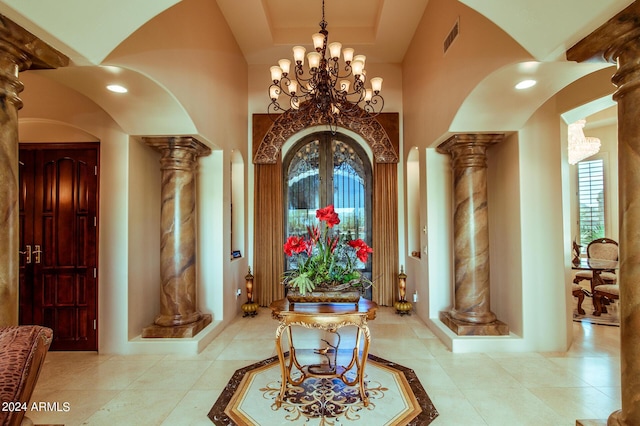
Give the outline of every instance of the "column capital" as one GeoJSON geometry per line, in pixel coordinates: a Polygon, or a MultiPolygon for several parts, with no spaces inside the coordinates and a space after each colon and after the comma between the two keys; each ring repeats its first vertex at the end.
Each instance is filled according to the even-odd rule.
{"type": "Polygon", "coordinates": [[[177,170],[192,171],[196,164],[197,158],[201,156],[206,156],[211,153],[211,149],[193,137],[143,137],[142,139],[146,144],[162,154],[160,161],[162,170],[177,170]]]}
{"type": "Polygon", "coordinates": [[[503,141],[505,136],[504,134],[489,134],[472,133],[468,134],[457,134],[452,136],[437,147],[438,152],[444,154],[449,154],[452,156],[454,169],[460,167],[487,167],[486,160],[486,151],[490,145],[503,141]]]}
{"type": "Polygon", "coordinates": [[[159,137],[141,137],[144,143],[162,153],[168,150],[170,151],[176,149],[188,150],[193,152],[197,156],[206,156],[211,153],[211,149],[200,141],[193,137],[187,136],[163,136],[159,137]]]}
{"type": "Polygon", "coordinates": [[[619,51],[622,46],[630,42],[636,42],[640,33],[640,3],[634,2],[569,49],[566,54],[567,60],[579,62],[594,61],[616,63],[616,56],[620,53],[619,51]]]}
{"type": "Polygon", "coordinates": [[[0,14],[0,84],[4,97],[17,109],[22,108],[22,102],[18,95],[23,90],[23,86],[18,77],[19,72],[28,69],[46,69],[67,66],[69,62],[68,58],[4,16],[0,14]]]}
{"type": "Polygon", "coordinates": [[[0,50],[7,51],[19,59],[18,64],[20,67],[20,71],[27,69],[49,69],[68,66],[69,62],[69,58],[44,42],[37,37],[4,16],[0,14],[0,39],[1,45],[0,50]]]}
{"type": "Polygon", "coordinates": [[[611,81],[618,89],[613,97],[615,101],[630,91],[640,89],[640,81],[638,77],[640,70],[640,64],[637,59],[640,55],[640,2],[635,2],[626,8],[568,50],[566,56],[568,60],[580,62],[591,61],[598,61],[618,64],[618,68],[611,81]]]}

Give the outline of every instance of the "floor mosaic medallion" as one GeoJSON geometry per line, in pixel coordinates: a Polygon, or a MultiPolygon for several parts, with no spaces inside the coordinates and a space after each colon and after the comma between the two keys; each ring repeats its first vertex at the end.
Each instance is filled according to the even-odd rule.
{"type": "Polygon", "coordinates": [[[236,371],[208,415],[215,425],[318,425],[335,426],[357,424],[370,426],[397,425],[427,426],[438,414],[413,370],[369,354],[367,365],[365,381],[370,403],[365,407],[361,400],[358,388],[345,385],[340,379],[308,378],[300,386],[289,386],[283,405],[278,410],[275,401],[280,389],[281,379],[277,357],[273,357],[236,371]]]}

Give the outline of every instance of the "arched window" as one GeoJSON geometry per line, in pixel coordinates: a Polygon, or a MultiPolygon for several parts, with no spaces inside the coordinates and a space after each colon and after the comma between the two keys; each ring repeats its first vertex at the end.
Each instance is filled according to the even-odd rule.
{"type": "MultiPolygon", "coordinates": [[[[354,140],[346,135],[338,134],[333,135],[329,132],[319,132],[307,136],[296,142],[286,154],[283,163],[284,179],[285,235],[304,235],[307,231],[307,226],[316,223],[315,213],[317,209],[333,204],[342,222],[334,228],[341,234],[353,239],[361,238],[371,246],[372,240],[371,236],[372,172],[371,163],[364,149],[354,140]]],[[[361,264],[360,268],[366,273],[371,271],[371,257],[366,265],[361,264]]],[[[284,268],[289,270],[291,266],[287,263],[284,268]]]]}

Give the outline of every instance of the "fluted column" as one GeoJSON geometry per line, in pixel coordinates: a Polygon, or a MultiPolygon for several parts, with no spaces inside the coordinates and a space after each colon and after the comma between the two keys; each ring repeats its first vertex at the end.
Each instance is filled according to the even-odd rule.
{"type": "Polygon", "coordinates": [[[640,181],[640,98],[640,5],[635,2],[577,44],[567,52],[567,59],[580,62],[596,58],[618,64],[618,68],[611,81],[618,87],[613,97],[618,103],[618,131],[619,239],[619,252],[620,329],[621,393],[622,409],[611,414],[606,422],[608,426],[621,425],[631,426],[640,425],[640,351],[640,237],[640,199],[639,195],[640,181]]]}
{"type": "Polygon", "coordinates": [[[18,164],[18,111],[23,105],[18,95],[24,88],[18,77],[20,71],[34,67],[43,68],[53,68],[67,65],[68,59],[11,21],[0,15],[0,106],[0,179],[0,237],[3,247],[0,251],[0,301],[0,326],[18,325],[19,289],[19,213],[18,190],[19,181],[18,164]]]}
{"type": "Polygon", "coordinates": [[[162,173],[161,196],[161,239],[160,256],[161,268],[160,273],[161,285],[160,292],[161,310],[153,325],[143,330],[142,337],[191,337],[211,322],[211,316],[199,313],[197,305],[196,270],[196,188],[195,173],[198,157],[210,154],[210,149],[192,137],[161,137],[159,138],[143,138],[145,143],[161,153],[160,165],[162,173]]]}
{"type": "Polygon", "coordinates": [[[496,315],[490,310],[490,279],[487,189],[487,171],[486,152],[489,146],[502,140],[505,136],[501,134],[460,134],[450,138],[438,147],[438,152],[451,154],[454,182],[454,265],[455,283],[454,306],[450,311],[441,313],[441,320],[457,334],[472,335],[499,335],[508,334],[508,326],[496,319],[496,315]]]}

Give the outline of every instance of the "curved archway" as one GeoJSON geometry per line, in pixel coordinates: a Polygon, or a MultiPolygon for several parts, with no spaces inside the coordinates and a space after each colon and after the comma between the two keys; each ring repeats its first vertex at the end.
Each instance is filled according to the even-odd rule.
{"type": "MultiPolygon", "coordinates": [[[[254,164],[275,164],[278,160],[282,147],[289,138],[309,127],[325,125],[320,121],[321,117],[308,113],[304,114],[288,111],[279,116],[264,135],[254,155],[254,164]]],[[[376,163],[398,163],[398,154],[392,143],[388,133],[378,119],[358,122],[344,120],[340,117],[338,121],[338,126],[352,131],[362,137],[370,145],[376,163]]]]}
{"type": "MultiPolygon", "coordinates": [[[[284,113],[274,122],[265,114],[256,114],[253,119],[255,196],[254,271],[255,280],[260,283],[257,287],[258,303],[264,306],[284,296],[280,281],[283,271],[284,260],[283,256],[284,232],[282,148],[290,143],[292,136],[298,137],[312,128],[319,130],[328,130],[328,126],[321,123],[319,118],[311,115],[284,113]]],[[[398,192],[397,169],[399,146],[399,115],[395,113],[385,113],[366,123],[339,123],[339,132],[346,134],[352,132],[362,137],[373,153],[372,240],[374,250],[372,258],[372,276],[376,284],[373,288],[373,300],[382,305],[392,306],[399,268],[398,219],[398,192]]]]}

